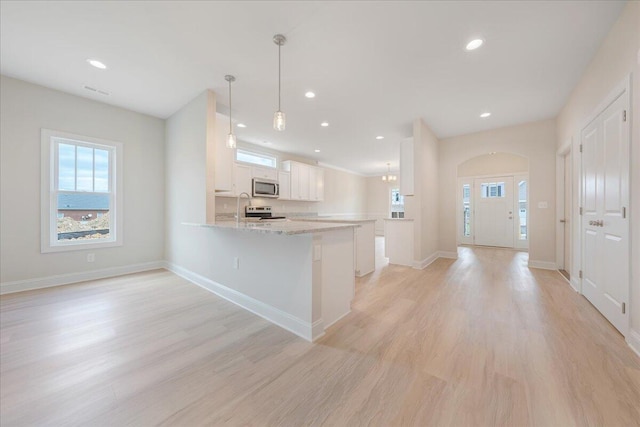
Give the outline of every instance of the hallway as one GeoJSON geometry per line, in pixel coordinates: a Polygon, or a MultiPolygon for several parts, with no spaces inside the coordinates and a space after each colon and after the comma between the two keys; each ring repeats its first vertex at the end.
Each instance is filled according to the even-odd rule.
{"type": "Polygon", "coordinates": [[[586,425],[631,426],[640,423],[640,360],[608,322],[556,272],[526,268],[527,254],[508,250],[463,247],[458,260],[439,259],[423,271],[388,264],[358,282],[352,313],[337,324],[314,345],[163,270],[1,297],[2,424],[49,424],[122,425],[127,423],[177,425],[363,425],[586,425]]]}

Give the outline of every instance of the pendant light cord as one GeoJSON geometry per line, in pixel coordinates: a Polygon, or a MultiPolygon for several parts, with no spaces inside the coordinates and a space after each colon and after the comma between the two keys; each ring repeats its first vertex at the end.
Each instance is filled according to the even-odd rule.
{"type": "Polygon", "coordinates": [[[231,80],[229,80],[229,124],[229,133],[232,134],[232,107],[231,88],[231,80]]]}
{"type": "Polygon", "coordinates": [[[279,86],[278,95],[278,111],[281,111],[281,45],[282,44],[278,43],[278,60],[279,64],[278,71],[278,82],[279,86]]]}

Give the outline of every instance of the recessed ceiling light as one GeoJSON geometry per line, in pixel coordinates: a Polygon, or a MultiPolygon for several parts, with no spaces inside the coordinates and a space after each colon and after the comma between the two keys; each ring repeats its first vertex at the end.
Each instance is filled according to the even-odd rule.
{"type": "Polygon", "coordinates": [[[483,113],[479,116],[482,118],[486,118],[492,115],[491,114],[490,112],[486,112],[484,113],[483,113]]]}
{"type": "Polygon", "coordinates": [[[380,140],[384,139],[384,136],[376,136],[375,138],[376,140],[380,140]]]}
{"type": "Polygon", "coordinates": [[[314,92],[309,91],[305,93],[305,97],[310,98],[314,98],[316,96],[314,92]]]}
{"type": "Polygon", "coordinates": [[[268,141],[264,140],[266,141],[262,141],[263,144],[268,145],[272,145],[272,143],[268,141]]]}
{"type": "Polygon", "coordinates": [[[484,41],[485,40],[479,39],[475,39],[471,41],[466,45],[466,50],[470,51],[478,48],[483,45],[484,41]]]}
{"type": "Polygon", "coordinates": [[[329,125],[329,123],[327,122],[322,122],[321,125],[323,127],[328,127],[329,125]]]}
{"type": "Polygon", "coordinates": [[[101,69],[106,69],[107,67],[105,64],[100,61],[93,59],[88,59],[87,62],[94,67],[101,69]]]}
{"type": "Polygon", "coordinates": [[[322,150],[317,149],[313,150],[317,153],[318,153],[322,150]]]}
{"type": "Polygon", "coordinates": [[[246,125],[242,123],[239,123],[238,122],[237,127],[241,128],[245,128],[247,127],[246,125]]]}

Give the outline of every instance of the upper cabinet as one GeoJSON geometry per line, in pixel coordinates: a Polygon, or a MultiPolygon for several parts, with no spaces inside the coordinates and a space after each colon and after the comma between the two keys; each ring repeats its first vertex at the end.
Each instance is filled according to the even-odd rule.
{"type": "Polygon", "coordinates": [[[259,178],[277,181],[278,179],[278,170],[274,168],[262,167],[256,166],[252,166],[252,178],[259,178]]]}
{"type": "Polygon", "coordinates": [[[232,192],[233,188],[233,171],[235,150],[226,147],[226,136],[228,132],[228,117],[220,114],[216,112],[215,129],[215,193],[226,192],[232,192]]]}
{"type": "Polygon", "coordinates": [[[290,200],[313,201],[322,201],[324,198],[324,170],[318,167],[293,161],[282,161],[284,170],[290,173],[290,200]]]}
{"type": "Polygon", "coordinates": [[[291,197],[291,180],[290,176],[291,176],[290,172],[278,171],[279,193],[279,199],[285,200],[289,200],[291,197]]]}

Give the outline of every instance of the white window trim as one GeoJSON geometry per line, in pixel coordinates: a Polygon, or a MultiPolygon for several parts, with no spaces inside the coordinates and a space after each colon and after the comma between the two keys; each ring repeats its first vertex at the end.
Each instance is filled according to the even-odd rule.
{"type": "Polygon", "coordinates": [[[42,128],[41,133],[41,244],[41,253],[66,252],[70,251],[87,250],[119,246],[123,246],[123,143],[42,128]],[[85,142],[107,146],[115,149],[115,155],[109,166],[113,189],[110,199],[110,210],[113,214],[110,226],[114,239],[103,241],[86,240],[57,243],[57,225],[55,211],[57,214],[57,200],[54,196],[55,170],[56,153],[53,144],[53,137],[75,140],[80,143],[85,142]]]}

